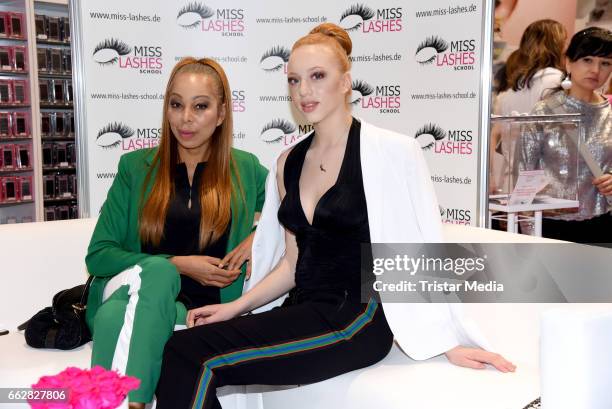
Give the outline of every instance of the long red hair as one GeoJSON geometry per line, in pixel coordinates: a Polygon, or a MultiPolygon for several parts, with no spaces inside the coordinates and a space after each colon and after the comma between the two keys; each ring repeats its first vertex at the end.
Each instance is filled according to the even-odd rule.
{"type": "Polygon", "coordinates": [[[220,107],[224,105],[225,117],[223,121],[215,130],[210,140],[207,165],[202,175],[200,189],[200,200],[201,212],[199,246],[202,250],[207,244],[220,238],[226,229],[231,217],[232,185],[231,175],[233,170],[241,194],[243,194],[235,162],[231,153],[233,134],[233,127],[231,93],[228,80],[222,67],[213,60],[207,58],[199,59],[188,57],[178,62],[171,73],[166,89],[163,106],[163,117],[160,143],[151,167],[146,176],[141,197],[139,228],[141,242],[159,246],[162,237],[169,204],[174,194],[175,169],[180,160],[177,147],[178,143],[171,129],[167,115],[169,103],[169,95],[173,87],[176,75],[185,72],[206,75],[212,78],[220,107]],[[150,182],[155,168],[157,170],[150,193],[145,201],[146,189],[150,182]]]}

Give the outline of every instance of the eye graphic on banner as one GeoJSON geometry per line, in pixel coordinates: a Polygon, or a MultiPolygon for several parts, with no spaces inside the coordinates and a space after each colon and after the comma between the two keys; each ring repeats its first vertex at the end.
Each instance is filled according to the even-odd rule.
{"type": "Polygon", "coordinates": [[[362,80],[356,80],[352,82],[352,87],[351,104],[356,105],[361,102],[362,98],[370,95],[374,92],[374,88],[366,82],[362,80]]]}
{"type": "Polygon", "coordinates": [[[343,12],[340,19],[341,27],[348,31],[353,31],[357,30],[362,27],[364,22],[369,20],[373,18],[375,14],[374,10],[362,4],[357,4],[350,7],[350,8],[343,12]]]}
{"type": "Polygon", "coordinates": [[[118,61],[120,56],[125,56],[132,52],[132,48],[125,43],[117,39],[111,38],[112,39],[107,39],[100,43],[94,48],[93,57],[96,62],[101,65],[107,65],[114,64],[118,61]]]}
{"type": "Polygon", "coordinates": [[[415,54],[415,59],[420,65],[424,66],[429,65],[438,68],[451,68],[456,71],[470,71],[475,70],[476,62],[476,40],[472,39],[454,40],[449,42],[444,39],[434,35],[428,37],[417,46],[415,54]]]}
{"type": "Polygon", "coordinates": [[[201,2],[194,1],[182,7],[179,11],[176,18],[177,24],[184,29],[194,29],[200,27],[200,31],[205,32],[213,32],[218,33],[225,37],[240,37],[244,36],[245,28],[245,23],[244,10],[231,8],[221,9],[214,9],[201,2]]]}
{"type": "Polygon", "coordinates": [[[354,81],[352,85],[351,104],[356,107],[366,110],[373,110],[380,114],[399,114],[401,106],[401,86],[397,84],[372,85],[363,80],[359,79],[354,81]]]}
{"type": "Polygon", "coordinates": [[[263,141],[267,143],[276,143],[290,136],[296,132],[297,128],[293,123],[284,119],[275,119],[264,125],[260,133],[260,136],[263,141]]]}
{"type": "Polygon", "coordinates": [[[446,136],[446,132],[442,128],[435,124],[430,123],[418,129],[415,134],[415,138],[419,143],[423,150],[429,150],[433,148],[436,141],[443,140],[446,136]]]}
{"type": "Polygon", "coordinates": [[[109,149],[118,147],[123,139],[131,138],[134,134],[134,130],[128,126],[120,122],[114,122],[107,125],[100,130],[97,135],[96,140],[96,144],[101,147],[105,149],[109,149]]]}
{"type": "Polygon", "coordinates": [[[439,205],[439,209],[441,218],[443,223],[448,224],[470,225],[472,218],[471,211],[467,209],[461,208],[445,208],[439,205]]]}
{"type": "Polygon", "coordinates": [[[431,151],[435,154],[444,155],[471,155],[473,152],[473,130],[457,129],[445,131],[442,127],[432,123],[428,123],[415,132],[415,138],[419,143],[422,149],[426,151],[431,151]]]}
{"type": "Polygon", "coordinates": [[[96,139],[96,144],[103,149],[112,149],[119,148],[123,151],[131,151],[144,148],[150,148],[159,145],[159,139],[161,135],[161,129],[157,128],[137,128],[136,131],[131,127],[121,122],[112,122],[101,129],[98,133],[96,139]]]}
{"type": "Polygon", "coordinates": [[[287,71],[286,66],[288,62],[290,55],[290,50],[283,46],[274,46],[263,54],[260,60],[260,67],[265,71],[270,72],[274,72],[283,69],[285,74],[287,71]]]}
{"type": "Polygon", "coordinates": [[[189,29],[196,28],[202,24],[202,20],[213,17],[215,13],[213,9],[203,4],[195,2],[191,2],[179,10],[177,17],[177,24],[184,28],[189,29]]]}
{"type": "Polygon", "coordinates": [[[93,54],[93,59],[101,66],[117,65],[119,69],[135,70],[142,74],[161,74],[163,66],[162,59],[163,55],[161,46],[141,45],[131,46],[118,39],[110,38],[98,43],[94,49],[93,54]]]}
{"type": "Polygon", "coordinates": [[[402,7],[378,8],[375,9],[364,4],[354,4],[343,12],[340,17],[340,26],[350,32],[376,33],[389,32],[397,32],[402,31],[402,19],[403,11],[402,7]]]}
{"type": "Polygon", "coordinates": [[[437,55],[446,51],[449,47],[448,43],[444,40],[440,38],[435,36],[431,36],[424,40],[417,48],[416,52],[415,57],[418,62],[423,65],[427,65],[433,63],[437,55]]]}

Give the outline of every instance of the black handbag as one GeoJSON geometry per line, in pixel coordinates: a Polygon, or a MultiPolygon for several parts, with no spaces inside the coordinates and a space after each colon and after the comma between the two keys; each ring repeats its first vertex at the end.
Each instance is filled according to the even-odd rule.
{"type": "Polygon", "coordinates": [[[28,345],[35,348],[48,348],[64,350],[74,349],[90,341],[91,334],[85,320],[86,304],[90,286],[94,276],[90,276],[85,284],[61,291],[54,295],[51,306],[45,308],[37,313],[27,322],[21,325],[18,329],[25,329],[25,340],[28,345]]]}

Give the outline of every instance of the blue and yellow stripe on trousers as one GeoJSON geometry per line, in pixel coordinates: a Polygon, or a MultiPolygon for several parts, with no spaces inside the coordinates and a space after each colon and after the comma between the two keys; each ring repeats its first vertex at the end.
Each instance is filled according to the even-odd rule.
{"type": "Polygon", "coordinates": [[[213,376],[213,370],[223,367],[252,361],[289,355],[296,353],[315,350],[331,346],[340,342],[349,340],[371,322],[378,307],[376,302],[371,298],[365,310],[343,329],[324,333],[320,335],[269,346],[248,348],[213,357],[204,362],[191,409],[200,409],[205,401],[213,376]]]}

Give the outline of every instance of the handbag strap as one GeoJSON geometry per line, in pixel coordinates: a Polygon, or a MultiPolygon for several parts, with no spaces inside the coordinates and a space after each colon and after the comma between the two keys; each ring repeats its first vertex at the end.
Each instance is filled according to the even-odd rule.
{"type": "Polygon", "coordinates": [[[87,280],[84,287],[83,292],[81,295],[81,298],[79,302],[80,305],[85,306],[87,302],[88,295],[91,284],[96,276],[90,275],[87,280]]]}

